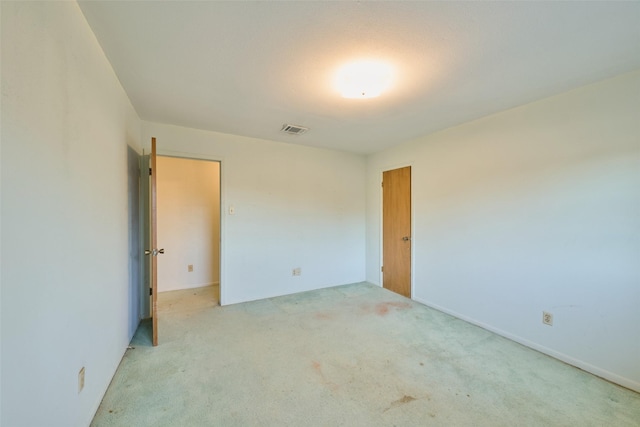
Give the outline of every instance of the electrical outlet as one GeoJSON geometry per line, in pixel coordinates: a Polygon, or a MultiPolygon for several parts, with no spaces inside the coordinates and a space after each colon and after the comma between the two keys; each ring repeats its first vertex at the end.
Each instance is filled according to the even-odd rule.
{"type": "Polygon", "coordinates": [[[194,268],[192,264],[189,264],[188,267],[188,272],[193,272],[194,270],[194,268]]]}
{"type": "Polygon", "coordinates": [[[292,275],[295,276],[301,276],[301,269],[299,266],[298,268],[294,268],[292,271],[292,275]]]}
{"type": "Polygon", "coordinates": [[[543,311],[542,320],[543,324],[545,324],[551,326],[553,325],[553,314],[549,313],[550,312],[543,311]]]}
{"type": "Polygon", "coordinates": [[[79,393],[83,390],[85,381],[85,367],[82,367],[79,372],[78,375],[78,393],[79,393]]]}

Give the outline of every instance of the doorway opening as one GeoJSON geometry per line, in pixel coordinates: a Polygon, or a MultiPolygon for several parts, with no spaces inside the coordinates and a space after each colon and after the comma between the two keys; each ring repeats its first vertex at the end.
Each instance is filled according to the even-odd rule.
{"type": "Polygon", "coordinates": [[[189,295],[195,304],[204,298],[210,303],[213,298],[216,305],[220,304],[221,217],[220,170],[220,162],[207,160],[162,156],[158,155],[157,160],[157,229],[159,245],[166,249],[158,265],[158,293],[163,295],[165,309],[171,305],[171,295],[189,295]],[[194,292],[168,294],[174,291],[188,290],[194,292]]]}
{"type": "Polygon", "coordinates": [[[151,154],[141,156],[142,176],[149,172],[148,179],[141,179],[143,199],[141,210],[142,238],[146,262],[142,263],[144,280],[140,289],[142,321],[132,341],[139,345],[158,345],[158,319],[164,311],[179,309],[188,311],[196,304],[213,307],[221,304],[224,299],[222,256],[222,244],[223,222],[221,214],[222,198],[222,163],[217,159],[182,157],[170,154],[158,155],[156,149],[156,137],[151,139],[151,154]]]}

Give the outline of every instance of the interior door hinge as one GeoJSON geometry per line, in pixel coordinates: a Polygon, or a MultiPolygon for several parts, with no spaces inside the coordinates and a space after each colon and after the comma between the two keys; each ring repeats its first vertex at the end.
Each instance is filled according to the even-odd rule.
{"type": "Polygon", "coordinates": [[[153,288],[149,288],[149,294],[150,296],[153,295],[153,288]]]}
{"type": "Polygon", "coordinates": [[[152,174],[152,168],[149,168],[149,176],[153,175],[152,174]]]}
{"type": "Polygon", "coordinates": [[[381,187],[384,187],[384,182],[381,182],[381,187]]]}
{"type": "Polygon", "coordinates": [[[381,266],[381,272],[384,272],[384,268],[385,267],[381,266]]]}

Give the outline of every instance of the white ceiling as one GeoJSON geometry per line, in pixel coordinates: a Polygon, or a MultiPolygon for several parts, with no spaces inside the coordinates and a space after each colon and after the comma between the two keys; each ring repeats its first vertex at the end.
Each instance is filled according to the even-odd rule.
{"type": "Polygon", "coordinates": [[[364,153],[370,153],[427,134],[640,67],[640,2],[330,2],[322,1],[296,2],[80,1],[80,6],[141,118],[152,121],[278,141],[364,153]],[[376,99],[343,99],[331,86],[333,71],[343,63],[358,58],[375,58],[392,62],[400,75],[393,89],[376,99]],[[311,128],[305,135],[292,136],[279,132],[284,122],[311,128]]]}

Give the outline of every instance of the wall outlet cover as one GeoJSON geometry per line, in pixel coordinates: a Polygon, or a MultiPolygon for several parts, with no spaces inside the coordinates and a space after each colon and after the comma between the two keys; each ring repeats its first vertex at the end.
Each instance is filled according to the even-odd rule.
{"type": "Polygon", "coordinates": [[[551,326],[553,325],[553,314],[549,313],[550,312],[543,311],[543,313],[542,320],[543,324],[551,326]]]}
{"type": "Polygon", "coordinates": [[[79,372],[78,375],[78,393],[79,393],[83,390],[85,381],[85,367],[82,367],[79,372]]]}

